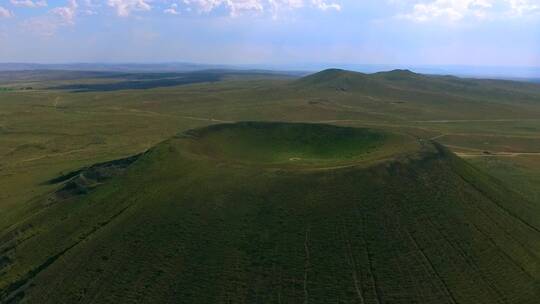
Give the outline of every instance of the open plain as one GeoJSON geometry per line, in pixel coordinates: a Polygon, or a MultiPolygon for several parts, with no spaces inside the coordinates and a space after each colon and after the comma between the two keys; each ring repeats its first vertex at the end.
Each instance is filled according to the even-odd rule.
{"type": "Polygon", "coordinates": [[[0,286],[0,302],[57,303],[174,303],[532,303],[537,303],[540,293],[540,85],[533,83],[423,75],[404,70],[367,74],[334,69],[303,77],[286,74],[258,72],[210,71],[185,73],[7,72],[0,73],[0,286]]]}

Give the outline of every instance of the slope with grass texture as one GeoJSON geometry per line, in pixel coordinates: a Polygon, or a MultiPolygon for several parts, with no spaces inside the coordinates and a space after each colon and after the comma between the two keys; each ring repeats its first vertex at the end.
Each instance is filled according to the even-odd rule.
{"type": "Polygon", "coordinates": [[[190,131],[162,143],[143,155],[123,173],[85,195],[55,204],[0,236],[0,301],[10,303],[401,303],[505,303],[534,304],[540,296],[540,224],[534,216],[536,207],[438,145],[384,132],[319,125],[274,123],[240,123],[221,125],[190,131]]]}
{"type": "Polygon", "coordinates": [[[426,75],[418,74],[408,70],[395,70],[370,74],[334,69],[328,69],[302,78],[294,82],[293,86],[306,90],[319,90],[323,89],[354,93],[371,94],[386,99],[395,97],[404,99],[416,96],[419,100],[426,99],[442,102],[448,99],[459,98],[472,102],[504,103],[511,102],[539,103],[538,95],[540,87],[536,84],[494,80],[466,79],[449,76],[426,75]]]}

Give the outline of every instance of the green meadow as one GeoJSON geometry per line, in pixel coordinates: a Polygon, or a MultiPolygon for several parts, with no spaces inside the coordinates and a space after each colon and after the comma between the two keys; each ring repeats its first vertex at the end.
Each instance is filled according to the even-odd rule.
{"type": "Polygon", "coordinates": [[[215,72],[187,74],[107,74],[44,72],[0,77],[0,85],[14,89],[0,90],[0,303],[487,303],[537,303],[540,293],[540,87],[533,83],[422,75],[400,70],[373,74],[329,70],[305,77],[258,73],[215,72]],[[136,160],[112,162],[137,154],[136,160]]]}

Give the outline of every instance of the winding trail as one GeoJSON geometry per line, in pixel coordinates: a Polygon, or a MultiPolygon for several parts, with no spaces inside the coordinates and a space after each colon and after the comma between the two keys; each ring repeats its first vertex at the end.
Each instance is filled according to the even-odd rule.
{"type": "Polygon", "coordinates": [[[310,257],[309,244],[309,234],[310,230],[309,225],[306,229],[305,234],[304,246],[305,254],[305,263],[304,276],[303,283],[304,299],[304,303],[307,304],[309,303],[308,280],[308,272],[311,267],[310,257]]]}
{"type": "Polygon", "coordinates": [[[79,152],[85,151],[88,149],[74,149],[76,150],[71,150],[63,152],[56,153],[50,154],[45,154],[41,156],[27,159],[22,159],[24,160],[19,161],[19,163],[29,162],[46,158],[59,156],[73,154],[79,152]]]}
{"type": "Polygon", "coordinates": [[[429,139],[431,140],[435,140],[446,136],[450,134],[441,134],[436,136],[435,136],[429,139]]]}
{"type": "Polygon", "coordinates": [[[425,120],[411,121],[409,122],[420,123],[451,123],[472,122],[513,122],[534,121],[540,121],[540,119],[537,119],[532,118],[528,119],[480,119],[460,120],[425,120]]]}
{"type": "Polygon", "coordinates": [[[233,123],[236,121],[224,120],[217,119],[211,118],[204,118],[200,117],[186,116],[180,116],[181,118],[193,120],[202,121],[220,122],[221,123],[233,123]]]}
{"type": "Polygon", "coordinates": [[[461,157],[465,158],[486,157],[509,157],[528,156],[540,156],[540,152],[500,152],[478,153],[471,153],[455,152],[455,154],[461,157]]]}

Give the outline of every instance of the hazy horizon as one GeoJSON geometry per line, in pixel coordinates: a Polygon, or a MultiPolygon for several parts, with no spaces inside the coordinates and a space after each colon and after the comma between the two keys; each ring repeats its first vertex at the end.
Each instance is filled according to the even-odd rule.
{"type": "Polygon", "coordinates": [[[330,63],[334,65],[366,64],[402,66],[432,66],[447,65],[472,66],[540,67],[540,0],[395,0],[373,1],[333,0],[66,0],[0,0],[0,62],[92,63],[193,62],[209,64],[289,66],[313,63],[330,63]]]}
{"type": "Polygon", "coordinates": [[[334,68],[355,71],[365,73],[373,73],[389,71],[397,69],[406,69],[417,73],[439,75],[450,75],[462,77],[507,79],[512,80],[529,80],[540,81],[540,67],[508,66],[483,66],[461,65],[417,65],[383,64],[303,63],[275,65],[269,64],[212,64],[192,62],[79,62],[51,63],[21,62],[0,62],[0,71],[49,70],[120,72],[187,72],[217,69],[232,70],[254,70],[293,73],[301,75],[334,68]]]}

